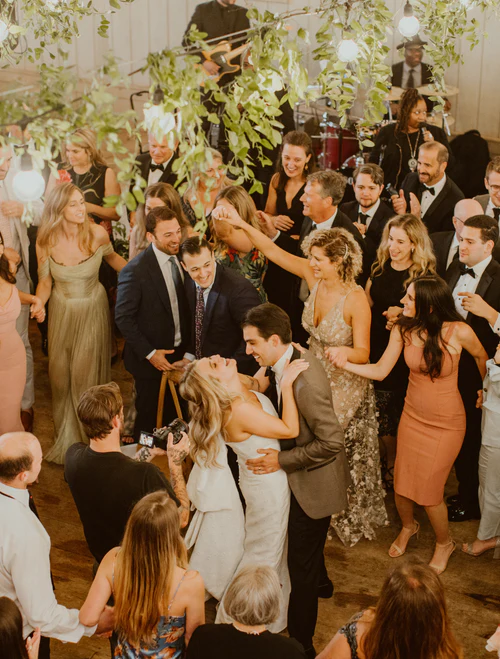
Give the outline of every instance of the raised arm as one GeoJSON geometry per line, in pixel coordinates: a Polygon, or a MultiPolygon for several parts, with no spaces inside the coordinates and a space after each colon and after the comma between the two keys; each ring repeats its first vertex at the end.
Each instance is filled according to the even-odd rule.
{"type": "Polygon", "coordinates": [[[399,328],[396,326],[391,331],[389,343],[385,351],[379,361],[375,364],[356,364],[348,361],[343,368],[348,371],[369,379],[381,381],[389,374],[397,362],[403,348],[403,342],[399,328]]]}
{"type": "Polygon", "coordinates": [[[284,269],[306,280],[311,289],[316,282],[313,272],[309,265],[308,260],[291,254],[282,249],[274,242],[260,231],[243,221],[235,210],[217,206],[212,213],[212,217],[216,222],[220,219],[224,220],[235,227],[246,232],[254,246],[260,251],[269,259],[284,269]]]}

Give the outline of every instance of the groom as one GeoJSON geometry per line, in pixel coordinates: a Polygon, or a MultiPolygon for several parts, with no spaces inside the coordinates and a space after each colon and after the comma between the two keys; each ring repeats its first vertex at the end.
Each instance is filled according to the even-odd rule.
{"type": "Polygon", "coordinates": [[[275,304],[266,303],[249,310],[242,324],[247,353],[253,356],[262,368],[254,376],[251,386],[267,393],[281,413],[280,382],[286,362],[301,358],[309,362],[309,368],[298,376],[293,386],[300,419],[300,431],[297,439],[281,441],[282,450],[260,449],[264,456],[247,461],[247,465],[255,474],[272,473],[282,468],[287,474],[291,491],[291,501],[288,531],[288,565],[292,587],[288,612],[288,629],[290,636],[302,643],[308,657],[316,657],[313,642],[318,606],[318,596],[332,597],[333,587],[325,568],[323,552],[331,516],[342,511],[347,505],[347,490],[350,480],[344,446],[344,435],[333,408],[331,388],[324,369],[319,360],[310,353],[301,354],[291,345],[291,328],[289,316],[275,304]]]}

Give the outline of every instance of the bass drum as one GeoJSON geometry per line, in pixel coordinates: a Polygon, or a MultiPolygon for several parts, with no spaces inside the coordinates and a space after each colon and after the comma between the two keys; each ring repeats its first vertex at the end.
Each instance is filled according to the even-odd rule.
{"type": "Polygon", "coordinates": [[[319,165],[322,169],[340,170],[345,160],[357,154],[359,150],[359,143],[355,132],[334,126],[328,125],[322,128],[321,134],[313,136],[313,146],[319,165]]]}

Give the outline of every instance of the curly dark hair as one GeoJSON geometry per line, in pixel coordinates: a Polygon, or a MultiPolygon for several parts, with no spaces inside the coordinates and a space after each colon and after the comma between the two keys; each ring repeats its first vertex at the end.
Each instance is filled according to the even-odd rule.
{"type": "Polygon", "coordinates": [[[425,101],[424,97],[420,94],[416,88],[407,89],[402,95],[399,106],[398,114],[398,118],[395,129],[396,133],[401,132],[406,133],[408,130],[408,124],[410,115],[413,110],[419,101],[425,101]]]}
{"type": "MultiPolygon", "coordinates": [[[[14,284],[16,283],[16,279],[10,268],[9,262],[4,253],[0,257],[0,277],[9,283],[14,284]]],[[[2,234],[0,232],[0,245],[5,246],[2,234]]]]}

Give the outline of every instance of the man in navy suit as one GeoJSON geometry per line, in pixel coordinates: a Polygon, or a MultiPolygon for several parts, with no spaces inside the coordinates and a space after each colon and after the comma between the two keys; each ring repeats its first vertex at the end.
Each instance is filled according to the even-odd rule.
{"type": "Polygon", "coordinates": [[[204,239],[194,236],[183,242],[180,249],[180,256],[184,270],[189,276],[186,282],[186,289],[191,321],[191,340],[186,359],[175,366],[181,367],[194,358],[206,357],[216,354],[236,360],[239,372],[252,375],[256,372],[255,362],[251,356],[246,354],[246,348],[241,325],[247,311],[260,304],[259,296],[254,286],[242,275],[220,264],[216,264],[212,246],[204,239]]]}
{"type": "Polygon", "coordinates": [[[376,258],[377,250],[381,241],[383,230],[389,219],[395,216],[395,211],[379,199],[384,189],[384,173],[381,167],[372,163],[367,163],[357,168],[353,175],[353,188],[356,200],[342,204],[339,209],[352,221],[363,237],[365,250],[364,269],[364,279],[369,278],[371,266],[376,258]]]}
{"type": "MultiPolygon", "coordinates": [[[[181,241],[181,227],[175,214],[164,206],[152,210],[146,217],[146,233],[150,246],[126,265],[119,275],[115,317],[117,325],[125,339],[124,358],[125,367],[134,377],[137,395],[136,400],[137,416],[133,436],[138,439],[141,430],[150,432],[156,425],[156,416],[162,372],[174,369],[173,363],[182,359],[189,336],[188,308],[184,285],[184,274],[177,257],[181,241]]],[[[163,422],[167,423],[176,416],[172,401],[169,396],[165,401],[163,422]]]]}

